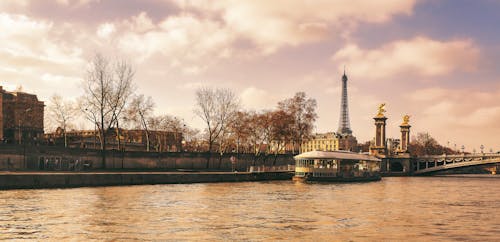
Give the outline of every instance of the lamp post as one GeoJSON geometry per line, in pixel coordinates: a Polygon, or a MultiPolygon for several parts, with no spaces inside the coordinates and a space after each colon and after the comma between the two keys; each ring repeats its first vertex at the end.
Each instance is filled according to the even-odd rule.
{"type": "Polygon", "coordinates": [[[463,153],[464,153],[465,147],[464,145],[461,146],[462,152],[463,153]]]}
{"type": "Polygon", "coordinates": [[[484,145],[481,144],[480,149],[481,149],[481,153],[485,153],[483,152],[484,148],[484,145]]]}

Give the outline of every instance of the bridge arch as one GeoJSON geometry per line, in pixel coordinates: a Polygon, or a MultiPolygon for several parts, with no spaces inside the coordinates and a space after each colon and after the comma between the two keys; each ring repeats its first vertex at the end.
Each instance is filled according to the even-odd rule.
{"type": "Polygon", "coordinates": [[[402,163],[398,161],[395,161],[390,163],[390,171],[393,172],[402,172],[404,171],[404,167],[402,163]]]}

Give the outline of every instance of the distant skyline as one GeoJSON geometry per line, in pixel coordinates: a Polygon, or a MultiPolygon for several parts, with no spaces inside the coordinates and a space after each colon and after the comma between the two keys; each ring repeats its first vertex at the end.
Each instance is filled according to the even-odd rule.
{"type": "Polygon", "coordinates": [[[300,90],[318,101],[316,132],[337,131],[340,111],[341,78],[345,64],[348,78],[349,112],[352,132],[360,142],[371,140],[375,132],[373,118],[380,103],[386,103],[388,121],[387,130],[388,137],[399,138],[399,126],[405,113],[411,116],[412,134],[428,132],[442,144],[451,147],[465,145],[467,151],[478,150],[482,143],[486,149],[500,150],[500,33],[500,0],[421,0],[360,0],[352,1],[330,0],[302,1],[227,0],[209,1],[182,0],[1,0],[0,6],[0,86],[10,91],[21,85],[24,91],[37,94],[46,103],[54,93],[73,99],[83,94],[80,87],[88,61],[96,53],[128,60],[135,66],[137,91],[153,98],[156,103],[156,112],[180,116],[192,127],[203,128],[202,122],[193,113],[196,87],[207,86],[230,88],[240,96],[244,108],[257,110],[274,108],[278,101],[291,97],[300,90]]]}

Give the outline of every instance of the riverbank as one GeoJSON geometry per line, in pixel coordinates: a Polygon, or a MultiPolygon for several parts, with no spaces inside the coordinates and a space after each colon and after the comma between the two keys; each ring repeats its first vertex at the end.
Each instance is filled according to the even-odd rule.
{"type": "Polygon", "coordinates": [[[291,180],[294,172],[196,172],[118,172],[97,171],[93,172],[0,172],[0,189],[4,190],[11,189],[28,189],[51,188],[91,187],[96,186],[114,186],[133,185],[158,184],[206,183],[229,182],[263,181],[268,180],[291,180]]]}

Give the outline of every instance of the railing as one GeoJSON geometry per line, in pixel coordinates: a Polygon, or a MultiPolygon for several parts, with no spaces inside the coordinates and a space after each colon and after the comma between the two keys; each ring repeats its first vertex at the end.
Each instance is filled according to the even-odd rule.
{"type": "Polygon", "coordinates": [[[295,165],[291,165],[273,166],[267,166],[261,165],[263,166],[250,166],[248,169],[249,172],[255,172],[253,173],[264,172],[291,172],[295,171],[295,165]]]}
{"type": "Polygon", "coordinates": [[[484,157],[500,157],[500,154],[498,153],[476,153],[474,154],[467,154],[449,155],[445,154],[441,155],[430,155],[418,157],[419,160],[432,159],[437,159],[445,157],[448,158],[465,158],[484,157]]]}
{"type": "Polygon", "coordinates": [[[445,155],[447,154],[428,156],[418,157],[414,164],[414,174],[418,174],[435,171],[468,166],[480,165],[500,162],[500,154],[496,153],[482,153],[478,154],[473,154],[451,155],[445,155]],[[421,164],[425,164],[425,166],[421,168],[421,164]]]}

